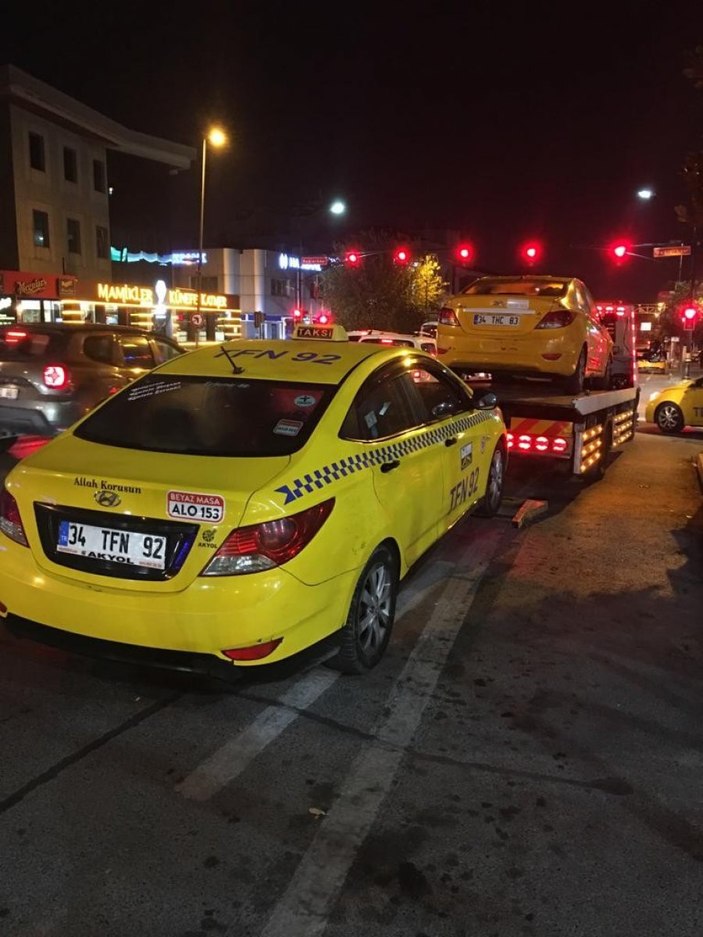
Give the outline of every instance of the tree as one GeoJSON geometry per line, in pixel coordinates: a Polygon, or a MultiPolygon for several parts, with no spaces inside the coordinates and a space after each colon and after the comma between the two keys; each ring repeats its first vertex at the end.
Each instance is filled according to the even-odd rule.
{"type": "Polygon", "coordinates": [[[335,249],[340,259],[321,275],[322,300],[331,310],[336,320],[349,330],[368,328],[404,332],[416,331],[424,320],[439,308],[445,289],[436,258],[431,257],[403,264],[393,263],[393,250],[399,244],[407,242],[407,238],[388,232],[365,232],[353,242],[361,256],[360,264],[351,268],[342,262],[347,246],[337,245],[335,249]]]}

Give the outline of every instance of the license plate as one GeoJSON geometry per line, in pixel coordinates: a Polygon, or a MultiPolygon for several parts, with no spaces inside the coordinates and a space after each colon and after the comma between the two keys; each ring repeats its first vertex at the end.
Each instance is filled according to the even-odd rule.
{"type": "Polygon", "coordinates": [[[520,316],[504,314],[480,314],[476,313],[473,318],[474,325],[505,326],[518,326],[520,322],[520,316]]]}
{"type": "Polygon", "coordinates": [[[0,398],[13,399],[17,399],[19,395],[19,387],[15,385],[7,384],[3,385],[0,385],[0,398]]]}
{"type": "Polygon", "coordinates": [[[60,521],[56,551],[101,560],[164,570],[167,541],[165,536],[155,535],[100,527],[69,521],[60,521]]]}

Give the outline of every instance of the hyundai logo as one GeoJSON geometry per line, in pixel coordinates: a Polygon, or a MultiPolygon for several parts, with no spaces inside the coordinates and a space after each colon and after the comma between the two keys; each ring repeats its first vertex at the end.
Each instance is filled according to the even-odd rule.
{"type": "Polygon", "coordinates": [[[113,491],[105,490],[101,490],[94,493],[94,498],[100,506],[107,507],[116,507],[121,503],[121,499],[118,494],[113,491]]]}

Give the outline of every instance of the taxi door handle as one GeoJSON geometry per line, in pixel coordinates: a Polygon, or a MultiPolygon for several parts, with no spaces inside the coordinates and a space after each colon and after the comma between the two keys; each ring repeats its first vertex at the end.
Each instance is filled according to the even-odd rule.
{"type": "Polygon", "coordinates": [[[445,446],[449,447],[454,445],[458,442],[456,437],[450,437],[446,439],[445,440],[445,446]]]}
{"type": "Polygon", "coordinates": [[[381,464],[380,469],[381,473],[388,473],[392,471],[400,466],[400,460],[395,460],[393,461],[388,461],[381,464]]]}

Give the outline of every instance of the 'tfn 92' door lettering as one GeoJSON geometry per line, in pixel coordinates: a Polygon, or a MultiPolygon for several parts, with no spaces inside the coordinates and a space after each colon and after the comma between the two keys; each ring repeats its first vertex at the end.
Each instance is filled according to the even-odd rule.
{"type": "Polygon", "coordinates": [[[478,490],[479,469],[475,468],[468,476],[464,478],[450,490],[450,513],[466,501],[470,499],[478,490]]]}

